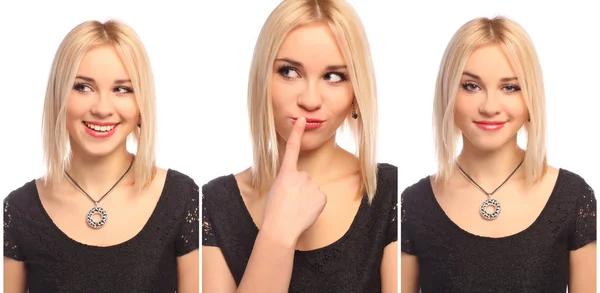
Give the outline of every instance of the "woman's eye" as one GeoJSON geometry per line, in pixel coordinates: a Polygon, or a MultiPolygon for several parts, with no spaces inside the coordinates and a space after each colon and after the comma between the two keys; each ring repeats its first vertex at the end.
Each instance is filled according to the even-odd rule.
{"type": "Polygon", "coordinates": [[[124,94],[133,92],[130,88],[126,87],[117,87],[115,90],[116,92],[120,94],[124,94]]]}
{"type": "Polygon", "coordinates": [[[503,89],[505,92],[509,92],[510,93],[515,92],[520,90],[520,87],[516,85],[508,85],[503,88],[503,89]]]}
{"type": "Polygon", "coordinates": [[[473,83],[463,83],[462,87],[466,90],[472,92],[478,91],[480,89],[479,86],[473,83]]]}
{"type": "Polygon", "coordinates": [[[336,83],[341,82],[347,80],[346,76],[342,73],[328,73],[325,75],[325,79],[333,83],[336,83]]]}
{"type": "Polygon", "coordinates": [[[75,84],[73,88],[78,91],[81,92],[90,92],[92,91],[91,87],[85,84],[79,83],[77,84],[75,84]]]}
{"type": "Polygon", "coordinates": [[[285,78],[290,79],[294,79],[299,77],[300,76],[297,70],[291,67],[287,66],[283,66],[278,70],[279,74],[285,78]]]}

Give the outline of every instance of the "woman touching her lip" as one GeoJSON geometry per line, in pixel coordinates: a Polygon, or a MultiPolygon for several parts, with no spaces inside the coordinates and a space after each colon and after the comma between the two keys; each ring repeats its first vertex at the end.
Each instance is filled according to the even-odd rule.
{"type": "Polygon", "coordinates": [[[248,104],[254,156],[254,165],[242,172],[217,178],[203,186],[203,291],[210,292],[397,292],[397,168],[389,164],[375,162],[377,109],[375,81],[367,39],[359,18],[346,2],[337,0],[285,0],[269,16],[257,41],[250,74],[248,104]],[[351,154],[336,143],[336,133],[344,125],[352,130],[356,138],[358,154],[351,154]]]}

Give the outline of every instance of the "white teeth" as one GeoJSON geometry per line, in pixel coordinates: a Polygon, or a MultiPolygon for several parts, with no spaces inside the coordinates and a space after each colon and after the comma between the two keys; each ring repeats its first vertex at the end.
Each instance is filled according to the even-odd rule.
{"type": "Polygon", "coordinates": [[[85,122],[84,124],[89,128],[96,131],[100,132],[104,132],[111,131],[116,125],[105,126],[101,126],[92,124],[85,122]]]}

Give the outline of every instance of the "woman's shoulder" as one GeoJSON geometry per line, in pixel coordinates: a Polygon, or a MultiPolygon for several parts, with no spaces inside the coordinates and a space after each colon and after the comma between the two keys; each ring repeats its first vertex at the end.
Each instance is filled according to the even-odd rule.
{"type": "Polygon", "coordinates": [[[246,174],[250,172],[248,170],[236,174],[230,173],[218,176],[204,183],[201,189],[203,199],[203,203],[220,205],[230,201],[242,191],[239,190],[245,186],[244,182],[249,181],[244,179],[252,175],[246,174]]]}
{"type": "MultiPolygon", "coordinates": [[[[596,200],[594,192],[592,188],[581,175],[570,170],[562,168],[558,170],[558,177],[551,197],[554,201],[552,206],[559,209],[559,215],[564,215],[565,211],[571,216],[562,216],[556,219],[560,222],[567,221],[572,230],[569,239],[569,250],[576,250],[585,245],[597,239],[596,233],[597,219],[596,200]]],[[[551,216],[556,217],[553,213],[551,216]]]]}
{"type": "Polygon", "coordinates": [[[383,162],[377,163],[378,177],[387,181],[397,182],[397,178],[398,170],[397,166],[393,165],[394,164],[383,162]]]}
{"type": "Polygon", "coordinates": [[[169,168],[170,169],[157,168],[157,174],[164,173],[166,173],[166,180],[173,183],[189,185],[198,188],[198,186],[196,182],[193,178],[186,174],[178,170],[169,168]]]}
{"type": "MultiPolygon", "coordinates": [[[[398,184],[398,167],[392,164],[391,163],[378,163],[378,194],[380,190],[389,190],[392,192],[384,192],[387,194],[393,195],[395,201],[397,202],[399,189],[398,184]]],[[[406,197],[416,197],[421,195],[426,192],[430,189],[430,176],[426,176],[410,186],[405,189],[404,190],[401,195],[402,200],[406,197]]]]}
{"type": "Polygon", "coordinates": [[[21,225],[16,223],[21,223],[23,218],[31,218],[39,214],[40,205],[36,204],[38,193],[36,183],[36,179],[34,179],[25,183],[8,194],[3,200],[4,218],[4,228],[14,229],[21,225]]]}
{"type": "Polygon", "coordinates": [[[565,168],[561,168],[557,170],[559,172],[557,181],[555,187],[555,191],[563,195],[571,197],[577,200],[595,201],[595,194],[593,189],[585,179],[581,175],[570,170],[565,168]]]}
{"type": "Polygon", "coordinates": [[[385,204],[383,206],[391,205],[395,205],[397,202],[397,196],[398,192],[397,181],[398,167],[390,163],[381,162],[377,164],[377,187],[374,199],[374,203],[380,203],[375,206],[381,206],[381,204],[385,204]]]}
{"type": "Polygon", "coordinates": [[[572,187],[587,188],[591,187],[589,185],[583,176],[569,169],[563,168],[558,168],[559,175],[561,179],[560,183],[569,185],[572,187]]]}
{"type": "Polygon", "coordinates": [[[231,191],[235,187],[237,183],[236,178],[237,174],[235,175],[231,173],[228,174],[220,175],[202,184],[202,190],[203,194],[207,195],[223,193],[221,192],[225,191],[231,191]]]}
{"type": "Polygon", "coordinates": [[[420,179],[404,188],[401,194],[402,200],[415,198],[422,197],[422,195],[430,192],[432,188],[433,175],[428,175],[420,179]]]}
{"type": "Polygon", "coordinates": [[[393,187],[397,189],[398,172],[398,168],[394,165],[389,163],[382,162],[377,164],[377,186],[388,186],[393,187]]]}
{"type": "Polygon", "coordinates": [[[32,205],[32,200],[34,200],[37,195],[36,179],[32,179],[21,186],[15,189],[6,196],[3,201],[5,210],[13,208],[24,208],[28,207],[32,205]]]}
{"type": "Polygon", "coordinates": [[[180,171],[173,169],[167,169],[157,168],[155,176],[155,180],[159,180],[164,178],[164,185],[160,186],[156,185],[159,190],[162,186],[162,191],[171,197],[174,196],[187,204],[198,204],[199,198],[199,188],[196,182],[192,177],[180,171]]]}
{"type": "Polygon", "coordinates": [[[240,219],[240,215],[243,215],[245,207],[241,194],[244,187],[242,176],[244,172],[237,174],[231,173],[215,177],[202,185],[202,213],[203,221],[207,227],[204,232],[207,232],[217,226],[223,229],[233,229],[240,219]]]}

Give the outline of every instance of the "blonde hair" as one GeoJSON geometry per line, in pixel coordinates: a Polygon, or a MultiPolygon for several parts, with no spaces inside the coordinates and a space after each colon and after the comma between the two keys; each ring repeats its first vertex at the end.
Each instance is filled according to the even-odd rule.
{"type": "Polygon", "coordinates": [[[546,140],[546,113],[544,88],[541,67],[533,44],[527,32],[517,23],[503,16],[498,16],[491,19],[487,18],[476,18],[463,25],[454,35],[450,41],[444,53],[439,70],[436,84],[434,102],[434,121],[436,154],[438,167],[437,179],[447,182],[455,165],[458,140],[460,133],[454,122],[454,110],[456,97],[461,77],[468,58],[475,49],[481,46],[489,44],[498,44],[508,57],[513,69],[516,70],[516,74],[522,90],[522,94],[530,117],[530,122],[525,124],[528,139],[523,166],[525,170],[526,181],[531,184],[542,177],[547,167],[546,140]]]}
{"type": "Polygon", "coordinates": [[[78,25],[67,34],[60,45],[55,55],[48,81],[43,112],[42,127],[45,170],[45,183],[55,184],[63,179],[65,169],[68,165],[71,157],[69,134],[66,126],[67,100],[71,91],[82,58],[91,48],[102,45],[112,45],[119,54],[130,77],[140,114],[142,126],[134,130],[132,134],[137,147],[136,156],[133,168],[136,188],[140,190],[146,186],[152,181],[155,170],[155,161],[156,111],[154,81],[148,56],[142,43],[137,34],[128,26],[116,20],[111,20],[104,23],[97,21],[87,21],[78,25]]]}
{"type": "Polygon", "coordinates": [[[361,177],[361,190],[365,190],[371,203],[377,187],[376,136],[377,120],[376,84],[368,41],[360,18],[349,4],[342,0],[285,0],[275,8],[266,21],[257,40],[250,71],[248,91],[248,106],[251,136],[253,145],[253,184],[262,191],[266,191],[277,176],[279,168],[279,154],[271,100],[270,82],[272,73],[272,67],[280,47],[288,33],[297,27],[306,24],[318,22],[326,22],[336,36],[339,46],[346,61],[355,95],[357,119],[350,119],[350,114],[346,119],[346,125],[351,129],[356,141],[361,177]]]}

